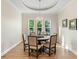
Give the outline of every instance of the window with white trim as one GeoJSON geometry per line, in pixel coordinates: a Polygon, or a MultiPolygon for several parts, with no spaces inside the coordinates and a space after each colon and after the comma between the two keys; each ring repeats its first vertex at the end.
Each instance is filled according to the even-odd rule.
{"type": "Polygon", "coordinates": [[[45,31],[48,35],[52,34],[50,33],[51,31],[51,20],[45,20],[45,31]]]}
{"type": "Polygon", "coordinates": [[[40,35],[42,31],[42,20],[38,20],[37,23],[37,34],[40,35]]]}
{"type": "Polygon", "coordinates": [[[29,32],[34,32],[34,19],[29,19],[29,32]]]}

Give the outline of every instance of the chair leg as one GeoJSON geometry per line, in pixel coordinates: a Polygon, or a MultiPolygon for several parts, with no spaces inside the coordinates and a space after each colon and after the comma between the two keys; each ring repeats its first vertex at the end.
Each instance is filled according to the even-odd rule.
{"type": "Polygon", "coordinates": [[[25,45],[23,46],[24,48],[24,53],[25,51],[25,45]]]}
{"type": "Polygon", "coordinates": [[[24,48],[24,53],[25,51],[25,46],[24,48]]]}
{"type": "Polygon", "coordinates": [[[51,52],[50,51],[51,49],[49,47],[49,57],[50,55],[51,52]]]}
{"type": "Polygon", "coordinates": [[[56,46],[55,49],[54,53],[56,54],[56,46]]]}
{"type": "Polygon", "coordinates": [[[38,56],[38,51],[37,49],[36,56],[37,58],[38,56]]]}
{"type": "Polygon", "coordinates": [[[50,57],[50,52],[49,55],[50,57]]]}
{"type": "Polygon", "coordinates": [[[30,55],[30,49],[29,47],[28,51],[29,57],[30,55]]]}

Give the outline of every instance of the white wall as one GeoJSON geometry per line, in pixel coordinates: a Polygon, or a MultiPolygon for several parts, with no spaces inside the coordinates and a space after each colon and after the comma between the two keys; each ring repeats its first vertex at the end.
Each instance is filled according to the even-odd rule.
{"type": "MultiPolygon", "coordinates": [[[[43,17],[49,20],[51,20],[51,25],[52,29],[51,30],[51,34],[56,33],[58,33],[58,22],[57,18],[58,20],[57,15],[47,14],[43,14],[39,16],[42,17],[43,17]]],[[[40,15],[36,14],[22,14],[22,29],[23,33],[28,32],[28,19],[30,18],[34,18],[35,19],[40,15]]],[[[43,19],[43,21],[44,21],[44,20],[43,19]]]]}
{"type": "MultiPolygon", "coordinates": [[[[70,50],[76,54],[77,54],[77,30],[69,30],[69,24],[67,28],[62,28],[62,20],[66,19],[67,18],[69,20],[76,18],[77,18],[77,1],[76,0],[72,0],[66,5],[68,6],[65,6],[64,10],[63,10],[58,14],[59,26],[59,35],[60,43],[63,39],[65,41],[63,42],[65,47],[66,48],[70,50]]],[[[68,22],[69,22],[69,21],[68,20],[68,22]]]]}
{"type": "Polygon", "coordinates": [[[9,3],[11,1],[7,0],[2,0],[1,3],[1,36],[2,34],[1,39],[1,54],[4,54],[4,52],[11,48],[11,47],[20,41],[21,41],[21,15],[17,9],[12,5],[9,3]]]}

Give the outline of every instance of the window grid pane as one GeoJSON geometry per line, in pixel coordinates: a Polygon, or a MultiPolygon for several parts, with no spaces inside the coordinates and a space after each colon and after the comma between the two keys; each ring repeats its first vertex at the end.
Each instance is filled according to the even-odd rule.
{"type": "Polygon", "coordinates": [[[35,20],[31,19],[29,21],[29,31],[32,32],[34,31],[34,21],[35,20]]]}
{"type": "Polygon", "coordinates": [[[51,25],[50,21],[46,20],[45,23],[45,30],[48,35],[50,35],[50,30],[51,28],[50,23],[51,25]]]}

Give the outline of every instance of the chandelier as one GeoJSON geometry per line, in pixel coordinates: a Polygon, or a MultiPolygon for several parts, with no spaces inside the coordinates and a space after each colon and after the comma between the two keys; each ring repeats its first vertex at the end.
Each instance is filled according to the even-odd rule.
{"type": "Polygon", "coordinates": [[[23,4],[30,9],[35,10],[47,10],[55,6],[56,6],[56,5],[58,1],[59,0],[23,0],[23,4]]]}

